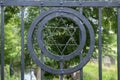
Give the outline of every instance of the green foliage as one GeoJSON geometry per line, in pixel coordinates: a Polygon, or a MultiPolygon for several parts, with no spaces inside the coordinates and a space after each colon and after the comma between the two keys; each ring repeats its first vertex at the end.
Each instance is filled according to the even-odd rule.
{"type": "MultiPolygon", "coordinates": [[[[103,52],[103,56],[108,55],[114,58],[118,55],[116,55],[117,51],[116,53],[117,50],[116,48],[117,46],[117,41],[116,43],[117,39],[116,35],[117,31],[117,9],[115,8],[102,8],[102,25],[103,29],[102,36],[102,42],[103,52]]],[[[95,51],[93,55],[94,58],[97,58],[98,50],[98,36],[99,38],[98,31],[98,13],[99,15],[98,10],[98,8],[94,8],[90,7],[91,8],[84,8],[83,13],[89,20],[91,23],[93,27],[95,34],[96,43],[95,46],[95,51]]],[[[89,44],[88,42],[87,44],[89,44]]]]}
{"type": "Polygon", "coordinates": [[[10,72],[9,65],[6,65],[5,70],[5,80],[21,80],[19,79],[19,75],[16,71],[13,76],[10,76],[10,72]]]}
{"type": "Polygon", "coordinates": [[[9,6],[10,7],[5,7],[5,11],[4,9],[5,13],[5,24],[9,23],[9,20],[14,17],[16,16],[16,14],[20,12],[20,11],[19,7],[9,6]]]}
{"type": "MultiPolygon", "coordinates": [[[[20,61],[21,51],[20,53],[21,47],[21,24],[20,17],[21,19],[20,12],[20,8],[18,7],[6,7],[5,10],[5,64],[9,64],[12,58],[12,60],[15,66],[19,66],[20,65],[20,61]]],[[[116,51],[117,42],[116,44],[117,38],[116,39],[117,27],[117,12],[115,8],[104,8],[102,9],[103,13],[102,23],[103,29],[102,39],[103,47],[103,56],[109,55],[110,56],[114,58],[116,58],[116,51]]],[[[66,24],[70,26],[71,25],[77,26],[73,20],[64,18],[63,19],[60,23],[59,20],[61,18],[56,18],[48,22],[50,24],[46,24],[47,26],[45,30],[44,28],[44,37],[45,35],[44,41],[46,44],[49,43],[53,44],[53,40],[49,38],[50,34],[52,34],[54,39],[55,39],[56,43],[63,44],[67,42],[70,37],[68,30],[68,28],[64,28],[55,30],[49,27],[54,26],[55,28],[56,24],[58,27],[64,27],[65,25],[66,24]]],[[[47,8],[31,7],[27,7],[25,10],[25,32],[24,30],[25,36],[25,56],[26,66],[30,66],[31,62],[31,58],[29,54],[28,53],[27,46],[27,42],[26,38],[27,38],[28,29],[29,29],[31,24],[35,18],[36,17],[41,13],[41,9],[49,9],[46,7],[47,8]]],[[[95,58],[99,57],[98,56],[98,8],[94,8],[90,7],[91,8],[83,8],[83,14],[90,22],[93,27],[95,34],[95,40],[96,40],[94,53],[92,56],[95,58]]],[[[87,80],[94,80],[98,79],[94,75],[98,74],[95,69],[95,68],[97,69],[99,67],[89,65],[85,71],[86,71],[84,76],[85,80],[89,79],[87,80]],[[87,73],[89,72],[89,69],[96,72],[92,75],[91,73],[87,73]],[[94,69],[92,68],[95,67],[94,69]]],[[[56,54],[59,55],[66,55],[75,50],[77,46],[72,46],[66,47],[66,51],[65,49],[64,54],[58,53],[58,48],[57,50],[56,46],[46,45],[46,48],[50,50],[51,52],[56,54]]],[[[49,58],[45,56],[44,59],[46,65],[50,65],[52,67],[56,68],[56,69],[60,67],[58,62],[49,58]]],[[[70,61],[65,61],[64,66],[66,68],[78,64],[80,58],[78,57],[77,57],[70,61]]],[[[104,80],[117,80],[115,78],[116,74],[112,74],[106,75],[110,72],[105,70],[106,73],[103,74],[108,76],[103,76],[104,80]],[[110,76],[110,75],[114,75],[114,76],[110,76]],[[109,79],[108,78],[109,76],[109,79]]],[[[89,40],[90,42],[88,31],[87,33],[87,38],[86,45],[85,45],[83,53],[84,55],[85,56],[89,48],[89,40]]],[[[77,29],[73,37],[74,37],[77,44],[79,44],[79,30],[77,29]]],[[[37,53],[38,53],[37,56],[40,57],[41,52],[42,51],[37,49],[39,49],[37,44],[35,41],[34,44],[33,44],[35,48],[37,53]]],[[[60,47],[59,45],[60,50],[62,50],[65,46],[60,47]]],[[[75,31],[72,29],[70,29],[71,34],[73,32],[75,31]]],[[[74,43],[72,39],[70,42],[70,43],[74,43]]],[[[6,77],[8,78],[7,80],[9,80],[10,77],[6,77]]],[[[10,79],[11,80],[12,80],[16,79],[13,77],[13,79],[10,79]]],[[[33,37],[35,36],[36,37],[35,33],[33,36],[33,37]]],[[[85,30],[87,31],[89,30],[85,30]]]]}
{"type": "MultiPolygon", "coordinates": [[[[84,67],[84,80],[98,80],[98,65],[97,64],[89,63],[84,67]]],[[[109,68],[108,68],[103,65],[102,73],[103,71],[102,79],[105,80],[117,80],[117,70],[116,66],[112,66],[109,68]]]]}
{"type": "Polygon", "coordinates": [[[15,58],[17,54],[20,58],[20,48],[21,50],[20,43],[21,45],[20,41],[21,43],[20,30],[20,20],[18,14],[16,14],[18,13],[14,14],[14,16],[9,19],[8,18],[8,23],[5,24],[5,54],[6,52],[5,57],[5,63],[8,64],[10,63],[10,60],[15,58]]]}

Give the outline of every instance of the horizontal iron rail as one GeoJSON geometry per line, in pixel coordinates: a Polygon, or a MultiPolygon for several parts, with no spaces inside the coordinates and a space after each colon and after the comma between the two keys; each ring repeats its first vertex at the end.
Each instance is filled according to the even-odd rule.
{"type": "Polygon", "coordinates": [[[80,7],[120,7],[120,1],[112,1],[114,2],[110,1],[83,1],[85,2],[81,1],[27,1],[23,0],[25,1],[19,0],[0,0],[0,5],[9,6],[44,6],[42,7],[47,6],[55,7],[53,6],[59,7],[64,6],[62,7],[68,6],[78,7],[76,6],[80,7]]]}

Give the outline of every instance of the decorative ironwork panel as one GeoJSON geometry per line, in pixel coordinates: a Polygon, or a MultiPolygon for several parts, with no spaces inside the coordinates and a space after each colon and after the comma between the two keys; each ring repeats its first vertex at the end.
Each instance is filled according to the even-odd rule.
{"type": "Polygon", "coordinates": [[[51,8],[50,10],[46,11],[35,19],[32,24],[29,30],[28,37],[28,48],[31,56],[35,63],[39,65],[42,69],[51,73],[58,74],[67,74],[72,73],[82,68],[89,60],[92,54],[93,53],[95,40],[94,39],[94,32],[91,25],[87,19],[82,15],[78,14],[80,13],[72,9],[68,8],[51,8]],[[73,36],[75,32],[74,30],[72,34],[69,30],[70,27],[72,30],[72,28],[75,29],[74,26],[69,26],[63,22],[63,24],[66,26],[60,27],[56,26],[56,25],[51,27],[55,30],[52,31],[54,31],[60,28],[63,29],[61,28],[65,29],[64,28],[68,29],[68,31],[67,29],[69,36],[70,34],[70,37],[66,43],[62,44],[56,43],[58,42],[54,39],[54,35],[50,33],[50,37],[53,42],[54,43],[50,45],[55,45],[58,49],[59,51],[57,52],[61,54],[62,55],[57,55],[51,52],[46,48],[44,40],[42,38],[44,37],[43,33],[44,31],[43,29],[48,27],[48,28],[50,27],[46,25],[46,24],[53,19],[57,18],[58,17],[62,17],[61,21],[62,19],[64,22],[63,18],[67,18],[73,20],[78,27],[79,27],[80,31],[81,38],[80,40],[80,44],[78,44],[75,42],[73,43],[75,44],[70,44],[70,40],[73,39],[75,41],[74,39],[73,36]],[[40,61],[39,60],[35,54],[36,54],[33,48],[32,37],[33,39],[32,35],[33,37],[33,32],[36,31],[36,35],[38,44],[42,52],[47,56],[58,61],[70,60],[72,58],[80,54],[82,51],[86,41],[86,31],[84,27],[84,25],[88,28],[90,36],[90,48],[85,58],[81,61],[79,65],[75,66],[74,68],[66,69],[56,69],[58,70],[49,67],[45,65],[45,64],[40,61]],[[75,45],[77,46],[76,50],[75,50],[71,53],[67,55],[64,54],[64,51],[68,45],[75,45]],[[57,46],[60,45],[64,45],[64,46],[63,50],[59,50],[61,49],[57,46]],[[36,26],[39,26],[37,31],[35,30],[36,26]],[[69,27],[66,27],[67,26],[69,27]]]}
{"type": "MultiPolygon", "coordinates": [[[[77,71],[80,71],[80,80],[83,80],[83,67],[89,62],[94,51],[95,43],[95,36],[93,28],[90,21],[82,14],[82,11],[84,7],[93,7],[98,8],[98,51],[99,55],[98,59],[99,65],[99,80],[102,80],[102,8],[105,7],[113,7],[118,8],[118,31],[117,36],[118,40],[117,41],[118,47],[117,45],[118,51],[118,80],[120,80],[120,51],[120,4],[120,0],[0,0],[1,12],[1,34],[0,38],[1,44],[0,43],[1,49],[1,54],[0,52],[1,60],[1,80],[4,80],[4,64],[5,66],[4,58],[5,53],[4,44],[5,46],[4,37],[4,31],[5,31],[4,27],[5,23],[4,18],[4,8],[8,6],[17,6],[21,7],[21,80],[24,80],[25,62],[24,57],[25,59],[25,44],[24,46],[25,40],[25,36],[24,32],[25,30],[25,26],[24,21],[25,15],[24,15],[26,6],[27,7],[36,7],[45,8],[45,10],[38,15],[31,24],[29,28],[26,40],[27,44],[28,52],[29,53],[31,58],[41,69],[41,80],[45,79],[44,78],[44,73],[45,71],[50,73],[55,74],[60,76],[60,80],[63,80],[63,76],[66,75],[71,74],[77,71]],[[70,61],[74,60],[76,57],[80,60],[75,65],[71,64],[73,65],[67,67],[63,65],[66,64],[70,61]],[[49,59],[57,64],[57,67],[51,66],[52,65],[46,63],[44,59],[49,59]],[[38,56],[38,55],[40,55],[40,60],[38,56]],[[88,47],[85,46],[87,45],[88,47]]],[[[11,69],[12,65],[10,65],[11,69]]]]}

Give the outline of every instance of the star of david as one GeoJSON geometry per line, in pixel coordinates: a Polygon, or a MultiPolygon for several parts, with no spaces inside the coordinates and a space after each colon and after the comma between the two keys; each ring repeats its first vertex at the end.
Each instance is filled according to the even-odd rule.
{"type": "MultiPolygon", "coordinates": [[[[52,41],[52,43],[46,43],[46,45],[49,44],[56,46],[56,48],[57,48],[59,53],[61,54],[59,55],[64,55],[64,53],[67,47],[69,46],[74,47],[72,46],[77,47],[78,45],[78,44],[75,39],[75,37],[74,39],[75,33],[77,29],[77,27],[74,27],[73,23],[70,23],[70,26],[68,23],[67,25],[63,17],[60,17],[58,21],[59,22],[53,25],[49,25],[51,26],[48,25],[50,24],[46,25],[47,30],[46,30],[48,34],[47,37],[50,38],[48,39],[52,41]],[[61,29],[64,33],[65,34],[64,35],[59,35],[58,33],[59,36],[58,37],[62,38],[60,39],[65,41],[61,42],[60,42],[54,38],[57,36],[55,36],[58,31],[60,31],[61,29]],[[52,30],[53,31],[49,31],[47,27],[51,28],[52,30]],[[66,34],[68,35],[67,38],[68,39],[64,39],[66,34]]],[[[63,32],[59,33],[62,34],[62,33],[63,32]]]]}

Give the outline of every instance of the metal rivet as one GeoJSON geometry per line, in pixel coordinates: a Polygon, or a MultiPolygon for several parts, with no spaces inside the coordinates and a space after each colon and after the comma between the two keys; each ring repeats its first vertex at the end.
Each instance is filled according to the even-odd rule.
{"type": "Polygon", "coordinates": [[[81,1],[79,4],[80,5],[82,5],[81,1]]]}
{"type": "MultiPolygon", "coordinates": [[[[60,15],[62,18],[63,14],[63,13],[61,13],[60,15]]],[[[63,58],[62,57],[62,59],[63,59],[63,58]]]]}
{"type": "Polygon", "coordinates": [[[61,73],[64,74],[63,68],[62,70],[61,68],[61,73]]]}
{"type": "Polygon", "coordinates": [[[63,2],[60,2],[60,5],[63,5],[63,2]]]}
{"type": "Polygon", "coordinates": [[[41,2],[41,5],[43,5],[43,2],[41,2]]]}

